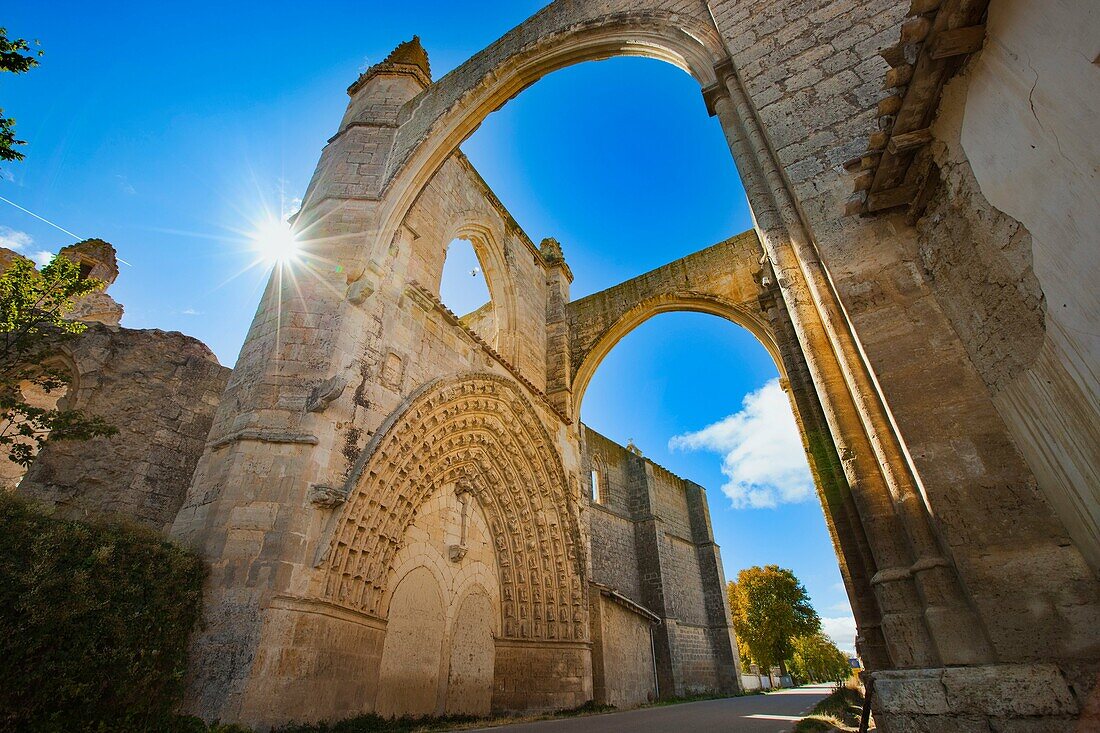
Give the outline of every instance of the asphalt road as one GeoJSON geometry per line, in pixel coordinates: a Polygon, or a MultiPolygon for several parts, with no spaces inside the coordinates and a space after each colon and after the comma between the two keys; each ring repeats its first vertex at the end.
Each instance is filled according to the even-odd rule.
{"type": "Polygon", "coordinates": [[[815,685],[764,694],[633,710],[623,712],[505,726],[482,730],[503,733],[780,733],[788,730],[834,688],[830,685],[815,685]]]}

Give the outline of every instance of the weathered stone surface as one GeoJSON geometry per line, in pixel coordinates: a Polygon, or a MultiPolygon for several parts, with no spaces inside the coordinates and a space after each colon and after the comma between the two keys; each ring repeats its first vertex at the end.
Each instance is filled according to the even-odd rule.
{"type": "Polygon", "coordinates": [[[948,713],[950,709],[940,670],[920,670],[909,673],[898,673],[884,672],[875,676],[875,683],[874,687],[878,711],[890,713],[940,715],[948,713]]]}
{"type": "MultiPolygon", "coordinates": [[[[1068,0],[1034,6],[1015,0],[989,4],[987,47],[944,92],[940,115],[915,143],[942,174],[916,227],[899,212],[845,218],[851,180],[843,165],[873,167],[878,151],[865,149],[898,121],[878,102],[904,93],[899,69],[916,49],[897,45],[911,3],[904,0],[558,0],[435,83],[419,45],[411,42],[352,84],[347,112],[322,154],[296,224],[310,250],[339,267],[265,294],[213,421],[211,435],[171,531],[212,563],[207,623],[195,642],[187,709],[205,717],[267,725],[375,710],[455,710],[459,696],[499,710],[564,708],[589,700],[610,656],[593,647],[591,578],[614,581],[617,592],[663,619],[653,632],[662,691],[719,685],[736,666],[721,593],[722,577],[701,490],[618,448],[593,451],[576,419],[586,380],[618,338],[656,312],[699,309],[743,324],[771,350],[788,389],[860,630],[858,648],[882,680],[877,723],[885,732],[1063,730],[1075,716],[1090,725],[1100,649],[1100,400],[1096,246],[1096,115],[1077,111],[1095,103],[1097,15],[1068,0]],[[550,240],[537,249],[456,148],[492,110],[560,66],[618,54],[642,54],[673,62],[693,75],[729,144],[752,207],[755,230],[571,304],[563,250],[550,240]],[[470,238],[486,272],[493,305],[462,320],[437,302],[445,248],[456,236],[470,238]],[[436,694],[397,689],[402,645],[418,660],[408,670],[436,694]],[[606,474],[606,507],[590,506],[584,489],[592,466],[606,474]],[[490,659],[468,654],[485,634],[487,603],[498,626],[490,659]],[[406,624],[419,611],[432,626],[423,649],[406,624]],[[347,502],[336,506],[330,491],[318,498],[317,486],[346,488],[347,502]],[[469,604],[460,587],[476,575],[480,590],[469,604]]],[[[931,45],[948,22],[983,10],[983,2],[946,0],[920,34],[931,45]]],[[[617,662],[636,670],[645,655],[625,653],[617,662]]]]}
{"type": "Polygon", "coordinates": [[[942,678],[951,710],[970,712],[997,717],[1008,718],[1015,717],[1072,716],[1078,713],[1078,707],[1058,667],[1052,665],[1016,665],[1008,667],[993,667],[945,669],[942,678]]]}
{"type": "Polygon", "coordinates": [[[95,279],[104,283],[104,288],[84,296],[77,300],[74,308],[66,317],[71,320],[101,323],[107,325],[119,326],[123,313],[123,307],[106,293],[107,288],[116,281],[119,273],[116,256],[113,246],[103,240],[95,239],[88,239],[63,248],[57,254],[75,262],[81,267],[81,277],[95,279]]]}
{"type": "Polygon", "coordinates": [[[887,721],[888,730],[917,731],[963,730],[1020,731],[1060,731],[1073,729],[1069,722],[1079,720],[1079,705],[1057,665],[1050,664],[998,665],[916,670],[885,671],[873,673],[876,720],[887,721]]]}
{"type": "MultiPolygon", "coordinates": [[[[605,589],[622,595],[654,616],[659,623],[652,631],[659,690],[679,696],[736,692],[740,673],[730,623],[721,560],[710,523],[705,490],[581,425],[582,467],[591,501],[589,514],[593,582],[605,589]],[[599,485],[598,499],[592,482],[599,485]]],[[[652,676],[652,669],[620,670],[620,677],[652,676]]],[[[608,692],[607,702],[617,693],[608,692]]]]}
{"type": "Polygon", "coordinates": [[[162,530],[170,525],[183,502],[195,467],[204,449],[213,414],[229,374],[204,344],[180,333],[151,330],[116,329],[92,324],[85,332],[64,346],[65,361],[72,365],[74,379],[62,405],[104,418],[119,431],[116,435],[84,441],[48,442],[19,484],[18,492],[55,507],[59,515],[77,518],[104,515],[122,515],[162,530]]]}
{"type": "Polygon", "coordinates": [[[636,706],[656,699],[658,691],[653,653],[652,628],[656,619],[644,613],[638,607],[625,603],[609,590],[595,587],[590,592],[592,631],[593,696],[597,702],[622,708],[636,706]]]}

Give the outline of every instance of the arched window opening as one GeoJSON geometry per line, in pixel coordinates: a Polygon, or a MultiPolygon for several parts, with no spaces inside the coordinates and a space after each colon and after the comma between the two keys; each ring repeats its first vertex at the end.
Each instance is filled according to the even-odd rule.
{"type": "Polygon", "coordinates": [[[597,468],[593,468],[591,472],[592,500],[593,504],[603,504],[604,502],[603,488],[601,484],[601,477],[600,472],[597,468]]]}
{"type": "Polygon", "coordinates": [[[472,243],[466,239],[459,238],[452,241],[448,246],[439,289],[440,299],[445,306],[458,316],[461,323],[476,333],[493,347],[497,349],[498,315],[484,270],[472,243]]]}

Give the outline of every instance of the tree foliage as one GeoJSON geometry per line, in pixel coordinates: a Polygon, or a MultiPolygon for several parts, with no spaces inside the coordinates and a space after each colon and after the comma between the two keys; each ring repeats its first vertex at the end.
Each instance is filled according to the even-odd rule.
{"type": "Polygon", "coordinates": [[[51,363],[51,359],[65,340],[85,331],[85,324],[67,320],[63,317],[72,310],[76,299],[104,287],[101,281],[81,278],[79,266],[67,258],[59,255],[40,271],[26,258],[17,257],[0,277],[0,450],[7,451],[9,459],[21,465],[29,465],[40,447],[48,440],[81,440],[115,433],[115,429],[99,417],[85,415],[77,410],[36,406],[27,401],[25,391],[31,388],[49,394],[64,389],[72,378],[67,371],[51,363]]]}
{"type": "MultiPolygon", "coordinates": [[[[24,39],[8,39],[6,28],[0,27],[0,72],[7,72],[16,74],[23,73],[38,65],[37,56],[41,56],[43,52],[32,53],[28,42],[24,39]]],[[[7,161],[21,160],[24,156],[15,146],[26,144],[25,141],[15,139],[14,119],[5,117],[0,108],[0,160],[7,161]]]]}
{"type": "Polygon", "coordinates": [[[19,497],[0,493],[0,656],[0,731],[55,733],[82,731],[133,733],[144,731],[206,730],[205,726],[180,727],[171,712],[182,696],[189,636],[199,621],[205,568],[198,556],[168,542],[152,530],[123,524],[87,523],[54,519],[19,497]]]}
{"type": "Polygon", "coordinates": [[[792,652],[788,665],[791,675],[803,682],[842,682],[851,676],[852,670],[846,655],[840,651],[830,638],[820,631],[818,632],[794,637],[791,641],[792,652]]]}
{"type": "Polygon", "coordinates": [[[740,571],[736,582],[731,581],[728,585],[732,621],[744,664],[755,663],[764,671],[778,665],[783,669],[792,652],[791,640],[795,637],[819,632],[821,624],[805,589],[791,571],[774,565],[762,567],[756,566],[740,571]]]}

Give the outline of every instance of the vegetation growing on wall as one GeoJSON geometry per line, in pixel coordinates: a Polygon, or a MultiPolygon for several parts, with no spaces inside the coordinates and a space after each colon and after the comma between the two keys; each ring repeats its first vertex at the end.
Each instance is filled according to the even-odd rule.
{"type": "Polygon", "coordinates": [[[51,363],[50,359],[65,340],[86,330],[86,324],[64,318],[72,310],[77,299],[102,288],[103,282],[81,276],[80,265],[59,255],[39,272],[31,261],[18,256],[0,276],[0,449],[7,451],[10,460],[24,466],[30,465],[38,449],[48,440],[84,440],[94,437],[115,434],[116,429],[98,416],[86,415],[77,410],[39,407],[29,403],[22,392],[30,384],[46,394],[65,388],[73,376],[51,363]]]}
{"type": "Polygon", "coordinates": [[[148,529],[116,524],[90,524],[52,519],[25,501],[0,494],[0,730],[37,732],[178,730],[180,722],[170,715],[182,692],[188,637],[199,619],[204,568],[197,556],[168,542],[148,529]]]}

